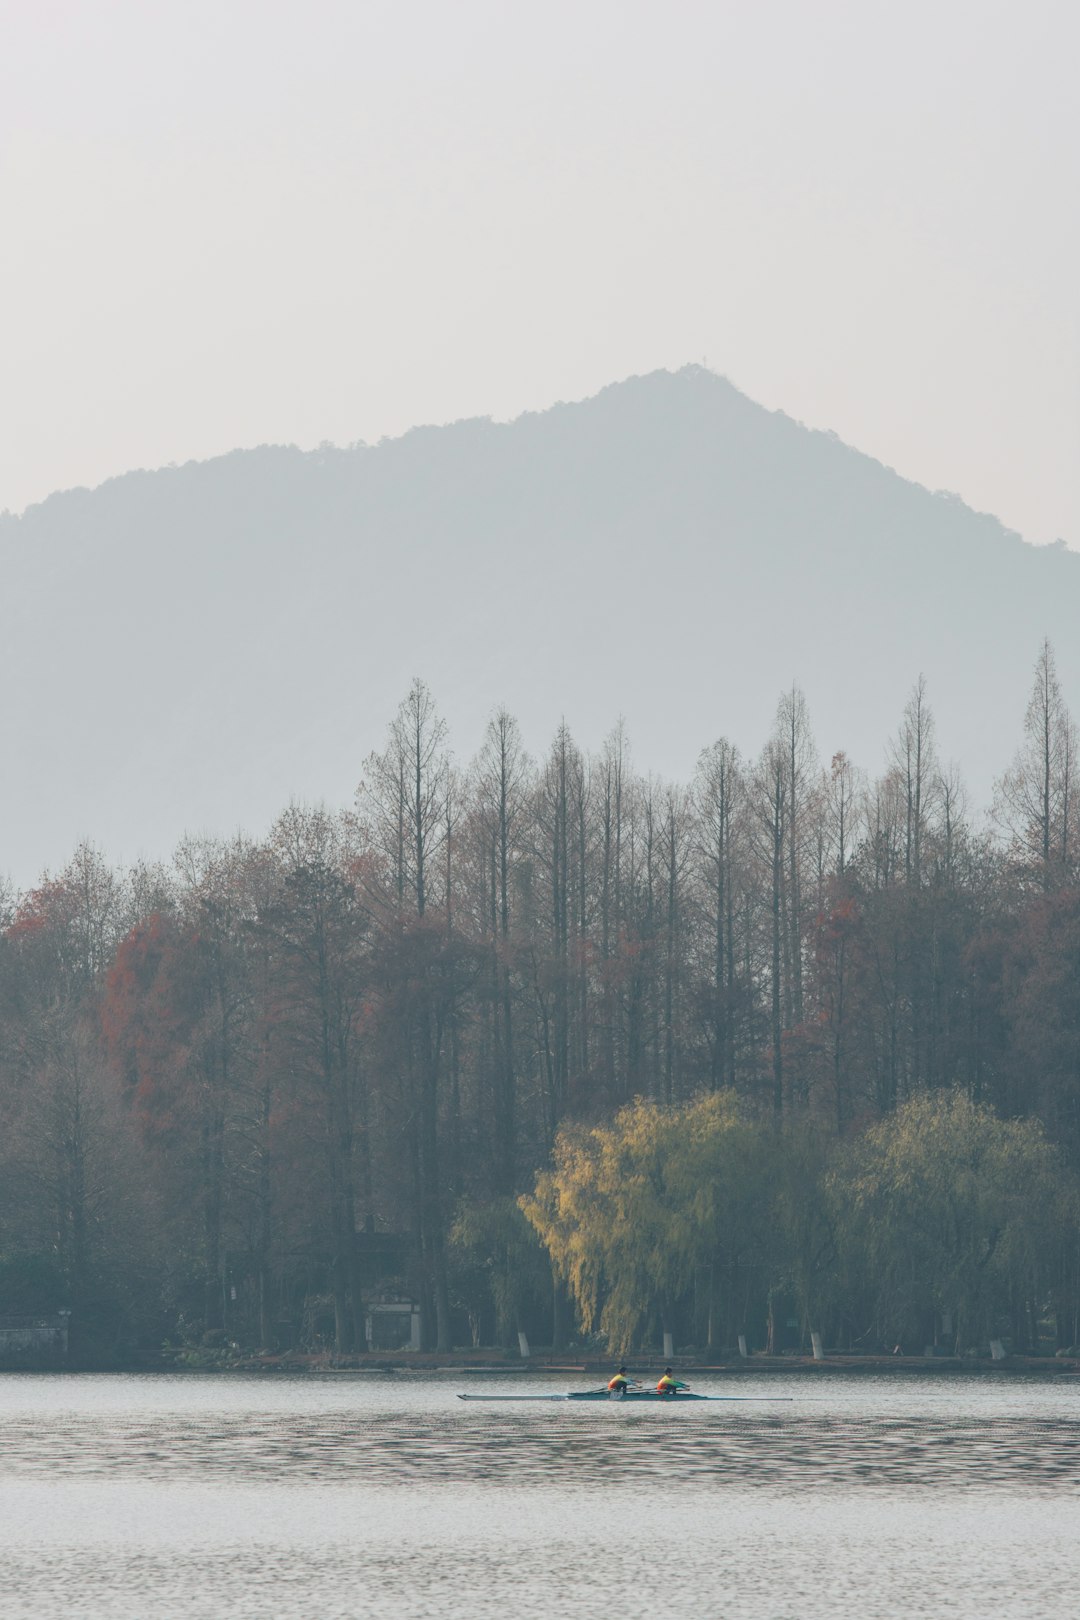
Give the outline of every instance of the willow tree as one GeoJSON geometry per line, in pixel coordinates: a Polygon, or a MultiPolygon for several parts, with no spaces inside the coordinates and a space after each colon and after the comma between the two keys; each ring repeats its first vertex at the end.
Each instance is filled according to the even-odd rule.
{"type": "Polygon", "coordinates": [[[701,1270],[730,1279],[755,1261],[757,1242],[767,1228],[760,1202],[770,1179],[761,1172],[769,1135],[740,1113],[733,1094],[724,1091],[677,1110],[639,1100],[620,1111],[611,1125],[565,1131],[556,1140],[553,1168],[539,1176],[534,1196],[522,1198],[522,1207],[551,1254],[553,1264],[568,1286],[585,1333],[600,1330],[617,1353],[629,1349],[654,1311],[669,1328],[674,1311],[701,1270]]]}
{"type": "Polygon", "coordinates": [[[1034,1312],[1054,1302],[1046,1258],[1055,1253],[1065,1224],[1075,1233],[1075,1190],[1058,1153],[1036,1120],[1004,1120],[960,1093],[918,1095],[855,1142],[828,1184],[842,1267],[860,1292],[879,1340],[895,1342],[933,1336],[939,1324],[961,1350],[992,1337],[1004,1320],[1014,1320],[1017,1296],[1034,1312]]]}

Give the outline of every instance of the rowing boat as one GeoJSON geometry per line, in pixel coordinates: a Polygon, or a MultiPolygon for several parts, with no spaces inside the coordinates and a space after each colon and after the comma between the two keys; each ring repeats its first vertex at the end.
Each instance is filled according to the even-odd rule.
{"type": "Polygon", "coordinates": [[[518,1402],[527,1401],[550,1402],[591,1401],[615,1401],[620,1403],[655,1402],[668,1405],[693,1401],[717,1401],[722,1402],[771,1400],[790,1401],[793,1397],[763,1396],[725,1396],[705,1395],[687,1391],[680,1391],[673,1395],[662,1395],[654,1391],[632,1391],[617,1393],[604,1390],[550,1394],[500,1395],[458,1394],[459,1400],[471,1402],[518,1402]]]}

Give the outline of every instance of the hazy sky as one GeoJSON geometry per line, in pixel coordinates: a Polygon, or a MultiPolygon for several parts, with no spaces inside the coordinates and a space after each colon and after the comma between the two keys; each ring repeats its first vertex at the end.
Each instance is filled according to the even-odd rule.
{"type": "Polygon", "coordinates": [[[1080,100],[1075,87],[1080,8],[1064,1],[715,0],[664,4],[448,0],[256,0],[0,0],[0,505],[17,509],[56,488],[264,441],[372,440],[422,422],[518,411],[584,395],[625,374],[704,359],[756,398],[846,439],[931,487],[951,488],[1034,539],[1080,541],[1078,299],[1080,280],[1080,100]]]}

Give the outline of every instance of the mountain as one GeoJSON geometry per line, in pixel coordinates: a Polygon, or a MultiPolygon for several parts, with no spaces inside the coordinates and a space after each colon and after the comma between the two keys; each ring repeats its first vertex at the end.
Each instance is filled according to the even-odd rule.
{"type": "Polygon", "coordinates": [[[448,718],[459,758],[473,754],[493,706],[516,712],[532,750],[542,752],[563,715],[582,745],[594,747],[623,715],[639,766],[686,779],[701,748],[723,733],[751,753],[763,744],[781,687],[803,685],[823,757],[840,748],[875,772],[915,677],[926,673],[943,755],[959,759],[978,803],[1017,745],[1040,637],[1053,638],[1066,695],[1080,692],[1080,557],[1060,546],[1038,549],[946,493],[932,494],[827,434],[760,407],[714,373],[694,367],[625,380],[592,398],[498,424],[476,419],[351,449],[266,447],[113,479],[95,490],[69,490],[0,523],[4,611],[0,865],[22,883],[64,863],[77,839],[90,836],[111,856],[166,855],[184,830],[261,832],[291,797],[347,802],[411,677],[422,675],[448,718]]]}

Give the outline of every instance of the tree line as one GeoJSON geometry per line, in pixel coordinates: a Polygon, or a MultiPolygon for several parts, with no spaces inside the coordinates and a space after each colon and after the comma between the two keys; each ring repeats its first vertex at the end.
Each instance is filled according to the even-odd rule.
{"type": "MultiPolygon", "coordinates": [[[[851,1340],[931,1331],[926,1300],[886,1311],[865,1277],[892,1274],[879,1256],[844,1243],[840,1212],[859,1207],[844,1178],[893,1129],[934,1149],[941,1107],[968,1106],[980,1130],[1026,1131],[1066,1180],[1045,1195],[1048,1159],[1031,1185],[1029,1235],[993,1236],[988,1273],[1026,1242],[1040,1262],[971,1305],[967,1284],[937,1314],[984,1330],[1004,1310],[1014,1339],[1037,1345],[1053,1312],[1057,1339],[1075,1339],[1076,1233],[1055,1215],[1056,1247],[1035,1238],[1080,1166],[1080,905],[1074,778],[1076,736],[1047,643],[1040,650],[1022,738],[987,820],[971,816],[958,769],[939,760],[926,683],[916,682],[875,780],[840,752],[821,760],[799,688],[781,694],[773,729],[756,759],[722,739],[705,748],[689,784],[668,784],[636,770],[622,726],[588,756],[562,724],[542,759],[530,759],[513,716],[495,712],[475,760],[459,765],[430,690],[414,681],[347,810],[290,806],[264,839],[184,840],[172,862],[116,871],[90,846],[28,893],[4,895],[0,947],[0,1287],[9,1308],[65,1299],[90,1354],[123,1356],[163,1336],[229,1335],[249,1344],[329,1343],[342,1355],[363,1347],[364,1305],[381,1261],[421,1303],[430,1347],[507,1338],[524,1320],[543,1343],[598,1329],[625,1343],[665,1312],[700,1343],[742,1332],[773,1343],[779,1302],[797,1300],[851,1340]],[[643,1240],[633,1325],[611,1259],[594,1254],[586,1287],[551,1216],[552,1180],[593,1129],[670,1133],[705,1117],[745,1136],[746,1154],[670,1171],[740,1230],[753,1218],[757,1260],[643,1240]],[[819,1248],[776,1250],[799,1185],[819,1248]],[[797,1281],[811,1249],[820,1287],[797,1281]]],[[[615,1223],[634,1252],[639,1238],[629,1202],[615,1223]]]]}

